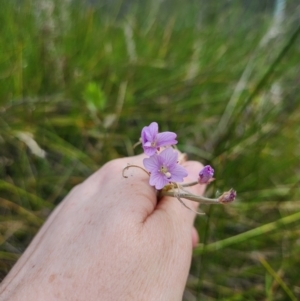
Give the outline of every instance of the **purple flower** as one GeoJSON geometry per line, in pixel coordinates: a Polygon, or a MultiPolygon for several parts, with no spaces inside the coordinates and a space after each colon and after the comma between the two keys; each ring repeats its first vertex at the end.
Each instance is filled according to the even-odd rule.
{"type": "Polygon", "coordinates": [[[171,132],[165,132],[159,133],[158,130],[158,125],[156,122],[152,122],[150,125],[143,128],[141,134],[142,145],[145,153],[146,155],[151,156],[156,153],[156,152],[160,147],[173,145],[178,143],[176,139],[177,135],[175,133],[171,132]]]}
{"type": "Polygon", "coordinates": [[[181,166],[177,162],[178,157],[178,153],[171,148],[164,149],[160,154],[155,154],[149,158],[145,158],[143,161],[144,166],[150,173],[150,178],[149,182],[151,186],[154,186],[158,190],[162,189],[163,187],[171,182],[183,182],[183,178],[188,175],[186,170],[181,166]]]}
{"type": "Polygon", "coordinates": [[[235,200],[237,194],[235,190],[231,189],[228,191],[223,193],[218,199],[219,202],[224,204],[229,203],[235,200]]]}
{"type": "Polygon", "coordinates": [[[198,182],[201,184],[207,184],[213,181],[214,170],[210,165],[206,165],[199,173],[199,177],[198,182]]]}

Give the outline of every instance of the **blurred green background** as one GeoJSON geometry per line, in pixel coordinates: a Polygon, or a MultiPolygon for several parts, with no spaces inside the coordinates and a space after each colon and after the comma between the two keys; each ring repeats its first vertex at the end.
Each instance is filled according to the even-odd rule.
{"type": "Polygon", "coordinates": [[[299,1],[195,1],[166,0],[142,1],[0,0],[0,271],[0,279],[4,278],[52,210],[64,197],[72,187],[82,181],[109,160],[134,154],[132,146],[139,139],[141,128],[153,121],[158,122],[162,131],[168,130],[178,133],[179,148],[195,160],[214,166],[216,180],[207,190],[207,196],[215,196],[232,187],[238,191],[237,201],[227,206],[200,206],[207,214],[197,218],[196,223],[202,242],[196,249],[183,300],[300,300],[300,205],[299,196],[300,98],[300,73],[299,64],[300,42],[299,1]]]}

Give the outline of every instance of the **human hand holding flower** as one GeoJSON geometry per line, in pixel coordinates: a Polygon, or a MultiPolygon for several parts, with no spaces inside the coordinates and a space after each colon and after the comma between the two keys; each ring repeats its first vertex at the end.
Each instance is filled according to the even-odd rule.
{"type": "MultiPolygon", "coordinates": [[[[123,300],[171,301],[181,300],[191,261],[192,248],[197,242],[197,235],[193,225],[195,214],[191,211],[186,209],[172,197],[162,197],[158,203],[156,190],[150,186],[148,175],[139,169],[127,169],[127,178],[122,178],[122,169],[129,163],[142,166],[144,155],[115,160],[108,163],[81,184],[74,188],[55,210],[0,287],[0,300],[22,301],[31,300],[62,300],[66,301],[123,300]]],[[[191,181],[197,177],[202,164],[195,162],[187,162],[182,165],[189,174],[184,180],[191,181]]],[[[198,185],[191,188],[193,193],[202,195],[206,185],[198,185]]],[[[196,210],[198,203],[187,201],[188,205],[196,210]]]]}
{"type": "Polygon", "coordinates": [[[74,188],[55,210],[34,239],[26,251],[0,286],[0,301],[55,300],[73,301],[116,300],[161,300],[165,301],[181,300],[191,261],[192,248],[198,241],[197,233],[193,225],[198,202],[219,204],[233,202],[237,193],[232,189],[216,199],[209,199],[202,196],[206,184],[213,180],[213,169],[209,166],[204,167],[198,162],[180,162],[177,151],[169,147],[177,143],[176,134],[171,132],[158,133],[158,124],[152,123],[142,130],[141,141],[147,158],[143,155],[111,161],[104,166],[81,184],[74,188]],[[192,210],[183,210],[182,204],[192,210]]]}

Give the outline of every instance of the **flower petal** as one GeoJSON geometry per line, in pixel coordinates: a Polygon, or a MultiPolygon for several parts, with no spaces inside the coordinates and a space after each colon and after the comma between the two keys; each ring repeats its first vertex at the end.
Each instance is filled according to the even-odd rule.
{"type": "Polygon", "coordinates": [[[152,173],[155,172],[156,172],[160,169],[160,165],[158,157],[159,156],[155,154],[149,158],[145,158],[143,161],[144,166],[146,169],[147,170],[152,173]]]}
{"type": "Polygon", "coordinates": [[[142,141],[143,144],[149,141],[152,142],[153,142],[157,139],[158,129],[158,124],[156,122],[152,122],[150,125],[143,128],[142,131],[141,135],[142,141]]]}
{"type": "Polygon", "coordinates": [[[172,168],[173,165],[177,165],[178,153],[171,148],[168,148],[164,150],[158,155],[161,157],[163,163],[168,169],[172,168]]]}
{"type": "Polygon", "coordinates": [[[153,172],[155,173],[151,173],[149,183],[151,186],[155,186],[156,189],[159,190],[163,188],[163,187],[169,183],[169,182],[162,173],[158,172],[153,172]]]}
{"type": "Polygon", "coordinates": [[[144,153],[148,156],[150,157],[151,156],[157,153],[155,152],[157,151],[156,148],[150,147],[143,147],[144,153]]]}
{"type": "Polygon", "coordinates": [[[169,170],[170,174],[171,172],[171,176],[170,180],[173,182],[183,182],[183,178],[187,176],[188,174],[186,170],[181,165],[177,164],[173,166],[169,170]]]}
{"type": "Polygon", "coordinates": [[[171,132],[162,132],[157,134],[157,146],[159,147],[164,146],[168,146],[172,145],[177,144],[178,141],[176,139],[177,135],[175,133],[171,132]]]}

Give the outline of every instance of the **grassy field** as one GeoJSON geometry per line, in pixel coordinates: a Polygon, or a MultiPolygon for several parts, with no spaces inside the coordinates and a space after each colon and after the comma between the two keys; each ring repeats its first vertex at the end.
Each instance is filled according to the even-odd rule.
{"type": "Polygon", "coordinates": [[[121,1],[95,6],[68,1],[36,0],[12,1],[0,0],[0,185],[0,280],[6,275],[54,207],[59,203],[73,186],[79,183],[109,160],[134,154],[132,147],[139,137],[141,128],[156,120],[162,129],[177,132],[180,141],[179,148],[192,158],[214,166],[216,180],[207,191],[207,196],[213,196],[232,187],[238,191],[237,201],[229,206],[200,206],[207,214],[196,219],[196,223],[202,243],[196,248],[184,299],[188,301],[199,300],[300,300],[300,193],[299,189],[300,171],[299,157],[300,141],[300,73],[299,62],[300,42],[299,8],[294,1],[287,1],[284,18],[273,13],[274,8],[269,2],[246,6],[246,2],[196,1],[145,1],[143,5],[121,1]]]}

